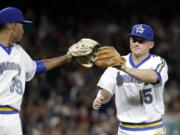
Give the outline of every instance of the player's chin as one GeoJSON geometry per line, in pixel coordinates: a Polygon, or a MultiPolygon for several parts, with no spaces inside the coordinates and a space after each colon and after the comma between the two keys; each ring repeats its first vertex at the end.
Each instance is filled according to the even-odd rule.
{"type": "Polygon", "coordinates": [[[135,50],[134,49],[133,54],[137,56],[141,56],[142,55],[142,51],[140,50],[135,50]]]}
{"type": "Polygon", "coordinates": [[[23,37],[23,34],[20,35],[18,41],[19,39],[19,43],[22,39],[23,37]]]}
{"type": "Polygon", "coordinates": [[[22,39],[22,36],[17,36],[19,37],[14,38],[13,42],[15,43],[19,43],[22,39]]]}

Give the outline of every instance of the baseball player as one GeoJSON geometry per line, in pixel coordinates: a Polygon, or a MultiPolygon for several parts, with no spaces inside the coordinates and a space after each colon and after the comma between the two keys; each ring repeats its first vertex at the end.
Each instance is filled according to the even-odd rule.
{"type": "MultiPolygon", "coordinates": [[[[150,53],[150,49],[152,49],[154,45],[154,33],[152,27],[148,25],[144,24],[137,24],[132,27],[132,30],[129,36],[131,53],[125,56],[126,63],[118,68],[112,67],[107,68],[101,77],[97,85],[100,89],[93,103],[93,108],[98,109],[104,104],[110,101],[113,95],[115,96],[115,101],[117,113],[117,117],[119,121],[118,135],[165,135],[165,132],[162,119],[164,114],[163,92],[165,84],[168,79],[168,68],[165,60],[159,56],[150,53]]],[[[109,53],[118,52],[114,49],[110,48],[101,48],[105,50],[102,54],[100,50],[97,56],[104,55],[106,51],[107,56],[113,56],[109,53]]],[[[118,62],[121,56],[117,53],[113,58],[113,60],[118,62]]]]}
{"type": "Polygon", "coordinates": [[[0,135],[22,135],[21,121],[20,120],[19,113],[25,88],[25,82],[30,81],[36,73],[37,74],[43,73],[58,66],[70,61],[72,56],[68,54],[58,57],[50,59],[34,61],[18,43],[22,39],[24,31],[22,26],[25,24],[31,24],[31,21],[24,20],[24,17],[22,13],[19,9],[12,7],[8,7],[0,10],[0,135]]]}

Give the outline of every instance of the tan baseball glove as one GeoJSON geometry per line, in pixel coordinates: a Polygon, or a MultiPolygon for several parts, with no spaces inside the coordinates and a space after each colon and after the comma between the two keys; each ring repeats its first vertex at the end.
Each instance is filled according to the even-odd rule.
{"type": "Polygon", "coordinates": [[[100,47],[98,50],[96,57],[96,61],[95,62],[96,66],[103,68],[112,67],[122,68],[120,67],[126,63],[126,62],[125,58],[120,55],[116,50],[114,47],[110,46],[103,46],[105,47],[100,47]]]}
{"type": "Polygon", "coordinates": [[[84,67],[87,68],[91,68],[93,65],[94,64],[97,51],[98,47],[100,46],[98,42],[92,39],[88,38],[84,38],[82,39],[76,43],[69,47],[71,48],[68,49],[68,53],[69,53],[73,56],[72,60],[84,67]]]}

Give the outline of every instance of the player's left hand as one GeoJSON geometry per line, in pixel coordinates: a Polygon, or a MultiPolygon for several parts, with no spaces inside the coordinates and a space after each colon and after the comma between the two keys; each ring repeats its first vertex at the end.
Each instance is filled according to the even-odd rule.
{"type": "Polygon", "coordinates": [[[126,62],[125,58],[120,55],[113,46],[103,46],[105,47],[100,47],[98,50],[96,57],[96,63],[95,61],[96,66],[103,68],[105,68],[110,67],[110,66],[119,68],[126,63],[126,62]]]}

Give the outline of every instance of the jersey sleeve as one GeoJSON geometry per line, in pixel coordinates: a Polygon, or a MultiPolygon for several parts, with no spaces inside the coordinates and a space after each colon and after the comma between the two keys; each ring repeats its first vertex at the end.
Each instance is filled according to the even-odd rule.
{"type": "Polygon", "coordinates": [[[160,82],[165,83],[168,79],[168,67],[166,62],[163,58],[159,57],[154,60],[153,69],[156,73],[158,76],[160,82]]]}
{"type": "Polygon", "coordinates": [[[98,87],[103,88],[103,89],[108,91],[113,95],[115,93],[116,81],[117,69],[110,67],[109,68],[108,67],[102,75],[97,85],[98,87]]]}
{"type": "Polygon", "coordinates": [[[24,57],[22,59],[25,70],[26,77],[25,78],[26,81],[30,81],[34,76],[36,71],[36,65],[35,61],[33,61],[29,55],[22,49],[23,54],[22,52],[23,55],[22,57],[24,57]]]}

